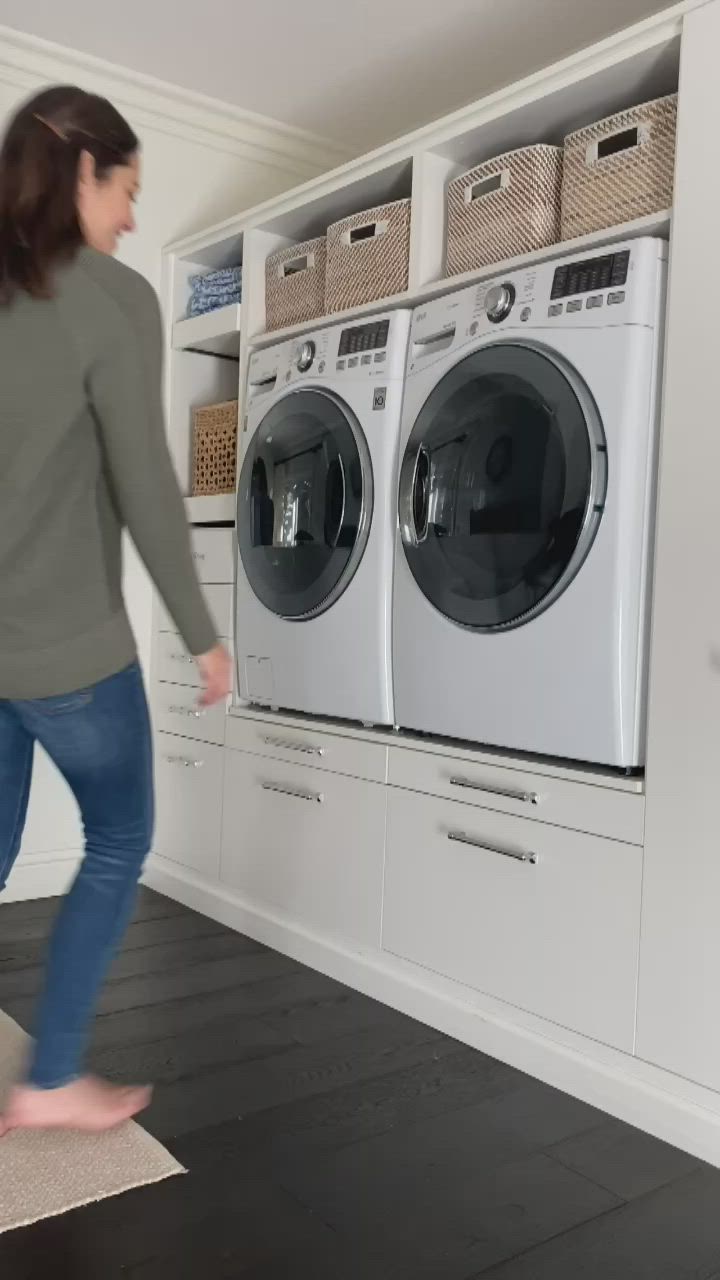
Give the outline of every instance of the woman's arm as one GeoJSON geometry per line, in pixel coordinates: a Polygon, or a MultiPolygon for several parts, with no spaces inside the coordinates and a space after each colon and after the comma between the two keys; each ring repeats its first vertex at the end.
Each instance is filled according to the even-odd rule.
{"type": "Polygon", "coordinates": [[[122,518],[153,581],[191,654],[205,656],[217,647],[217,635],[199,585],[192,558],[186,513],[166,440],[161,387],[162,363],[162,330],[158,303],[151,286],[134,272],[123,275],[123,297],[110,300],[118,309],[106,337],[100,340],[87,374],[88,391],[97,419],[113,493],[122,518]]]}

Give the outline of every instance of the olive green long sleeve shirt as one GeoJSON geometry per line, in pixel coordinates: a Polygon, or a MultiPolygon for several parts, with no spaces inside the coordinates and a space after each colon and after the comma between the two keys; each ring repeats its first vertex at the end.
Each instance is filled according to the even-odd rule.
{"type": "Polygon", "coordinates": [[[166,442],[161,391],[162,339],[157,297],[143,277],[111,258],[83,248],[70,266],[59,272],[53,298],[39,301],[21,293],[0,310],[0,699],[40,698],[77,690],[118,672],[131,663],[137,652],[122,597],[122,530],[126,527],[190,652],[196,655],[214,646],[216,634],[194,571],[184,507],[166,442]]]}

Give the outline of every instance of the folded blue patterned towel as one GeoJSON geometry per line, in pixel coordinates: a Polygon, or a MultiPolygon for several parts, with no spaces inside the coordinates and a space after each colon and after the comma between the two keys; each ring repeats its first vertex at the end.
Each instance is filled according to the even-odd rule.
{"type": "Polygon", "coordinates": [[[242,294],[242,267],[231,267],[203,274],[196,274],[190,277],[191,294],[188,309],[188,316],[197,316],[227,305],[240,303],[242,294]]]}

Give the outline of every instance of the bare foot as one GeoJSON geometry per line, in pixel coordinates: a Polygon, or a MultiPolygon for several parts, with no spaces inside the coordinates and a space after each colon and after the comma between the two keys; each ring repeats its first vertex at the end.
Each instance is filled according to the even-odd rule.
{"type": "Polygon", "coordinates": [[[25,1085],[16,1086],[10,1094],[5,1111],[0,1117],[0,1138],[13,1129],[68,1129],[96,1132],[108,1130],[126,1121],[147,1107],[151,1099],[152,1089],[145,1087],[122,1087],[113,1085],[89,1075],[60,1088],[44,1090],[25,1085]]]}

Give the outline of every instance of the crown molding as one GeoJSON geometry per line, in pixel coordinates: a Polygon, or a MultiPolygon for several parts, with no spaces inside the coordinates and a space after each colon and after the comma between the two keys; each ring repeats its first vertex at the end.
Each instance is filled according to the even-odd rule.
{"type": "Polygon", "coordinates": [[[39,38],[0,24],[0,82],[29,94],[43,84],[75,82],[90,91],[111,97],[139,125],[236,155],[301,178],[312,177],[349,159],[349,153],[336,142],[161,80],[39,38]]]}

